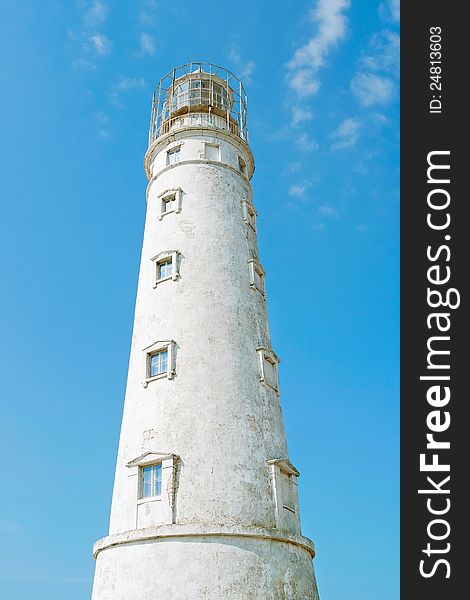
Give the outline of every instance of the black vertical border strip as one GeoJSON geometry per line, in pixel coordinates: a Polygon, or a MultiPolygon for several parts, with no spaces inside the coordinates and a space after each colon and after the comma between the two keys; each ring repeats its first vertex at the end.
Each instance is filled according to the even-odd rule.
{"type": "MultiPolygon", "coordinates": [[[[468,103],[464,90],[468,85],[470,26],[465,23],[465,3],[426,1],[402,4],[401,25],[401,458],[401,600],[448,600],[468,595],[465,577],[470,568],[467,564],[468,515],[470,478],[470,435],[468,415],[469,394],[465,387],[464,374],[470,372],[468,296],[468,281],[470,269],[470,229],[465,219],[470,202],[467,180],[470,170],[467,165],[468,103]],[[441,357],[440,364],[450,363],[450,371],[427,369],[428,337],[439,334],[436,327],[429,329],[426,321],[428,314],[436,311],[427,304],[427,269],[434,264],[451,267],[451,278],[448,284],[439,286],[443,294],[450,286],[459,289],[461,305],[455,310],[442,307],[435,310],[450,313],[451,325],[449,332],[440,334],[450,336],[449,343],[442,342],[442,348],[450,349],[450,355],[441,357]],[[448,430],[434,436],[437,440],[450,441],[451,449],[438,451],[439,463],[450,463],[450,472],[422,473],[419,467],[419,455],[428,451],[427,463],[433,451],[426,450],[427,416],[434,408],[427,403],[426,394],[429,387],[437,384],[418,379],[431,373],[440,375],[449,374],[451,395],[450,403],[439,410],[450,412],[451,422],[448,430]],[[439,185],[450,193],[450,227],[444,231],[433,231],[426,224],[428,211],[443,219],[445,211],[429,211],[426,198],[432,186],[427,183],[427,154],[437,150],[450,150],[450,185],[439,185]],[[430,91],[430,27],[441,27],[442,91],[430,91]],[[444,518],[450,525],[450,536],[441,540],[432,540],[427,533],[431,520],[444,518]],[[417,490],[433,488],[425,479],[429,474],[438,484],[449,474],[451,479],[443,489],[451,489],[449,494],[420,495],[417,490]],[[441,245],[448,245],[452,254],[447,263],[444,250],[438,262],[430,262],[425,254],[429,245],[434,251],[441,245]],[[442,114],[429,114],[429,103],[433,95],[442,96],[442,114]],[[430,515],[427,505],[428,497],[436,509],[444,508],[449,497],[450,510],[444,515],[430,515]],[[430,574],[436,566],[434,575],[425,579],[420,573],[420,563],[423,559],[423,571],[430,574]],[[440,558],[449,561],[450,574],[445,563],[435,564],[440,558]],[[429,543],[433,551],[428,557],[424,552],[429,543]]],[[[444,535],[447,526],[436,524],[430,527],[434,535],[444,535]]]]}

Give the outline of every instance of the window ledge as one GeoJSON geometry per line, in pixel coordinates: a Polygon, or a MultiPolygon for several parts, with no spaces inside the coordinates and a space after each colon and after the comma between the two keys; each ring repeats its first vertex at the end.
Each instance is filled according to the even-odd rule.
{"type": "Polygon", "coordinates": [[[265,379],[264,378],[260,378],[260,382],[264,385],[270,389],[274,391],[279,395],[279,388],[270,383],[265,379]]]}
{"type": "Polygon", "coordinates": [[[158,219],[161,220],[166,216],[170,214],[179,214],[181,211],[178,209],[171,209],[173,210],[166,211],[158,216],[158,219]]]}
{"type": "Polygon", "coordinates": [[[265,291],[264,291],[259,288],[254,284],[250,284],[251,289],[252,289],[259,292],[262,295],[263,299],[266,299],[266,295],[265,291]]]}
{"type": "Polygon", "coordinates": [[[149,502],[157,502],[162,501],[162,496],[160,495],[158,496],[154,496],[141,498],[137,500],[137,504],[140,505],[149,502]]]}
{"type": "Polygon", "coordinates": [[[154,381],[159,379],[168,378],[171,376],[171,372],[165,372],[163,373],[162,373],[152,377],[146,378],[144,382],[144,387],[147,387],[148,384],[154,381]]]}
{"type": "Polygon", "coordinates": [[[168,276],[160,279],[159,279],[156,281],[153,287],[156,288],[157,288],[158,285],[163,282],[166,281],[174,279],[175,278],[171,275],[168,276]]]}

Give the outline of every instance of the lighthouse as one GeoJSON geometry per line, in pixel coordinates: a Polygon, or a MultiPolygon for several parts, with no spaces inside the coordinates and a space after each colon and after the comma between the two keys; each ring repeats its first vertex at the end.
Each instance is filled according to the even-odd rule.
{"type": "Polygon", "coordinates": [[[250,183],[255,163],[248,141],[246,96],[242,82],[228,70],[212,64],[194,62],[174,69],[159,81],[153,97],[148,148],[143,162],[147,179],[147,208],[127,384],[116,468],[108,537],[98,540],[93,549],[96,565],[92,600],[318,600],[312,560],[315,552],[313,543],[301,534],[298,497],[298,471],[289,459],[280,401],[279,359],[271,340],[266,305],[266,276],[257,245],[257,214],[250,183]]]}

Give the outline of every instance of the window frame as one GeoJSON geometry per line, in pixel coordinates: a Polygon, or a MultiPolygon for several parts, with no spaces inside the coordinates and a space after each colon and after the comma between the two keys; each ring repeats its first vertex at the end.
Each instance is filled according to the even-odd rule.
{"type": "Polygon", "coordinates": [[[243,198],[241,202],[242,204],[243,215],[243,219],[246,225],[252,229],[256,233],[257,231],[257,224],[256,220],[258,215],[258,213],[253,203],[245,198],[243,198]]]}
{"type": "Polygon", "coordinates": [[[172,277],[173,265],[173,258],[170,254],[170,256],[156,262],[157,270],[157,282],[160,282],[164,280],[168,279],[172,277]],[[171,267],[167,271],[165,268],[162,275],[162,267],[168,265],[171,267]]]}
{"type": "Polygon", "coordinates": [[[255,350],[257,350],[259,360],[260,372],[260,382],[266,386],[270,389],[274,391],[279,395],[280,391],[279,384],[279,375],[278,366],[280,362],[279,357],[275,354],[273,350],[263,347],[259,347],[255,350]],[[271,382],[267,375],[265,365],[265,361],[269,362],[273,366],[275,374],[275,383],[271,382]]]}
{"type": "Polygon", "coordinates": [[[271,471],[271,477],[276,526],[277,528],[287,530],[296,533],[300,533],[300,523],[298,493],[298,485],[297,481],[300,474],[287,457],[282,459],[272,459],[267,461],[271,471]]]}
{"type": "Polygon", "coordinates": [[[153,440],[150,446],[145,446],[144,452],[130,461],[125,465],[129,470],[129,480],[134,490],[136,506],[136,528],[146,527],[150,524],[155,525],[170,525],[176,522],[175,508],[177,493],[177,475],[180,458],[177,454],[159,451],[153,440]],[[152,465],[161,463],[162,484],[160,496],[152,496],[142,497],[140,468],[152,465]],[[147,505],[153,505],[149,512],[147,505]],[[152,524],[147,520],[149,514],[152,524]],[[142,519],[146,523],[142,525],[142,519]]]}
{"type": "Polygon", "coordinates": [[[162,215],[166,215],[172,212],[176,212],[177,200],[177,194],[175,193],[171,193],[173,194],[168,194],[165,196],[161,198],[161,207],[160,207],[162,215]],[[171,207],[168,211],[166,208],[168,205],[171,207]]]}
{"type": "MultiPolygon", "coordinates": [[[[147,376],[147,380],[156,379],[162,376],[166,376],[168,371],[169,356],[168,348],[164,347],[148,354],[147,376]],[[154,357],[164,355],[162,354],[166,354],[166,358],[165,362],[166,364],[166,368],[155,373],[152,373],[152,360],[154,357]]],[[[160,359],[160,363],[162,362],[160,359]]]]}
{"type": "Polygon", "coordinates": [[[176,344],[174,340],[160,340],[143,349],[145,360],[144,368],[145,370],[145,378],[141,385],[146,388],[150,382],[162,379],[172,379],[176,373],[176,344]],[[167,370],[155,375],[151,375],[151,360],[153,356],[164,351],[168,351],[167,362],[167,370]]]}
{"type": "Polygon", "coordinates": [[[181,253],[177,250],[169,250],[161,252],[150,259],[154,264],[153,287],[156,288],[162,283],[170,280],[175,281],[180,278],[180,259],[181,253]],[[163,278],[159,278],[159,269],[162,264],[171,261],[172,268],[171,269],[171,273],[167,276],[163,278]]]}
{"type": "Polygon", "coordinates": [[[139,466],[139,477],[138,496],[138,500],[143,501],[149,501],[157,499],[162,497],[163,492],[163,467],[162,461],[146,464],[139,466]],[[157,466],[161,467],[159,468],[160,475],[159,481],[160,485],[160,494],[152,494],[148,496],[144,496],[144,475],[145,469],[151,468],[151,482],[150,487],[153,492],[155,485],[155,472],[154,468],[157,466]]]}
{"type": "Polygon", "coordinates": [[[246,162],[239,154],[238,157],[238,169],[240,173],[247,177],[247,167],[246,162]]]}
{"type": "Polygon", "coordinates": [[[166,153],[166,166],[172,166],[179,163],[181,160],[181,145],[181,144],[168,149],[166,153]],[[171,156],[179,157],[177,159],[172,161],[171,156]]]}
{"type": "Polygon", "coordinates": [[[168,189],[160,193],[157,198],[158,202],[158,220],[162,220],[166,216],[173,213],[177,214],[181,212],[182,204],[182,199],[183,193],[181,188],[174,188],[172,189],[168,189]],[[170,210],[163,210],[165,204],[170,201],[174,196],[174,207],[170,210]]]}
{"type": "Polygon", "coordinates": [[[221,151],[220,144],[209,142],[204,142],[204,149],[203,158],[214,162],[220,162],[221,151]],[[214,160],[214,158],[209,158],[208,156],[207,149],[208,147],[215,148],[216,150],[217,156],[214,160]]]}
{"type": "Polygon", "coordinates": [[[256,259],[250,259],[248,261],[250,272],[250,286],[251,288],[260,292],[264,299],[266,298],[266,288],[265,277],[266,273],[260,262],[256,259]],[[260,286],[257,285],[256,280],[256,274],[259,276],[260,286]]]}

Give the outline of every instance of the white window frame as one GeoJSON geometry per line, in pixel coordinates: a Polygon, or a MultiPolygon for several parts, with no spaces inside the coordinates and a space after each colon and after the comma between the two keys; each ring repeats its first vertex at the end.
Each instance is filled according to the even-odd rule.
{"type": "Polygon", "coordinates": [[[164,216],[174,213],[180,213],[182,206],[182,198],[183,194],[181,188],[176,188],[172,189],[168,189],[160,193],[157,198],[158,202],[158,219],[162,220],[164,216]],[[174,208],[168,211],[163,210],[165,204],[171,197],[175,198],[174,208]]]}
{"type": "MultiPolygon", "coordinates": [[[[151,463],[142,465],[138,467],[138,476],[139,480],[138,485],[138,500],[148,501],[156,499],[161,497],[163,493],[163,466],[162,461],[158,461],[151,463]],[[144,469],[150,467],[154,467],[158,465],[160,465],[160,494],[157,494],[148,496],[144,496],[144,469]]],[[[154,472],[152,468],[151,488],[153,487],[154,479],[154,472]]]]}
{"type": "MultiPolygon", "coordinates": [[[[158,378],[162,376],[166,376],[168,371],[169,355],[168,349],[166,347],[161,349],[154,351],[148,354],[147,367],[147,379],[149,380],[158,378]],[[160,371],[156,373],[152,373],[153,361],[154,357],[159,357],[164,354],[166,355],[166,369],[160,371]]],[[[162,359],[160,359],[158,367],[161,365],[162,359]]]]}
{"type": "MultiPolygon", "coordinates": [[[[291,514],[295,515],[294,526],[296,532],[300,532],[300,524],[297,489],[289,490],[290,499],[293,503],[293,507],[288,504],[289,500],[285,497],[287,491],[285,485],[297,487],[297,478],[301,475],[288,459],[273,459],[267,461],[271,471],[273,496],[274,502],[276,526],[281,529],[285,529],[286,523],[286,511],[291,514]]],[[[290,522],[292,527],[292,520],[290,522]]]]}
{"type": "Polygon", "coordinates": [[[174,515],[174,508],[176,497],[176,474],[179,457],[178,455],[165,452],[160,452],[152,449],[146,451],[125,465],[130,469],[129,477],[135,477],[137,481],[136,488],[136,497],[137,505],[153,502],[162,502],[167,506],[162,517],[162,524],[165,523],[169,524],[175,522],[174,515]],[[142,483],[141,474],[141,469],[156,464],[162,464],[162,492],[160,496],[155,496],[143,497],[141,487],[142,483]]]}
{"type": "Polygon", "coordinates": [[[248,260],[250,275],[250,287],[255,290],[259,291],[264,299],[266,296],[265,277],[266,273],[264,269],[258,260],[254,259],[248,260]],[[258,276],[260,284],[257,286],[256,279],[256,273],[258,276]]]}
{"type": "Polygon", "coordinates": [[[209,160],[220,162],[220,154],[221,150],[220,148],[220,144],[209,142],[204,142],[204,151],[201,157],[202,158],[209,160]],[[217,158],[213,159],[208,158],[207,147],[209,146],[217,149],[217,158]]]}
{"type": "Polygon", "coordinates": [[[168,250],[159,253],[150,260],[154,263],[153,270],[154,268],[154,283],[153,287],[156,288],[160,284],[165,281],[170,281],[168,280],[176,281],[180,276],[179,268],[180,264],[180,252],[177,250],[168,250]],[[171,274],[163,278],[159,278],[159,266],[163,263],[169,261],[170,258],[172,265],[171,274]]]}
{"type": "Polygon", "coordinates": [[[175,376],[176,370],[176,344],[174,340],[160,340],[155,342],[151,345],[143,349],[144,359],[145,378],[142,384],[145,389],[148,385],[148,384],[156,380],[165,379],[171,379],[175,376]],[[150,374],[151,357],[156,354],[166,350],[168,353],[167,369],[165,372],[152,376],[150,374]]]}
{"type": "Polygon", "coordinates": [[[157,271],[156,276],[156,282],[158,283],[164,280],[170,279],[172,277],[173,265],[173,258],[174,257],[170,256],[156,262],[157,271]],[[165,267],[169,267],[166,269],[165,267]]]}
{"type": "Polygon", "coordinates": [[[279,357],[275,354],[273,350],[263,347],[259,347],[255,350],[257,350],[259,360],[260,372],[260,382],[264,385],[273,390],[279,395],[279,380],[278,365],[280,361],[279,357]],[[269,362],[274,368],[276,382],[272,383],[266,376],[265,361],[269,362]]]}
{"type": "Polygon", "coordinates": [[[167,150],[166,157],[166,166],[172,166],[180,162],[181,158],[181,144],[176,146],[175,146],[167,150]],[[177,159],[172,162],[170,156],[173,155],[177,156],[177,159]]]}
{"type": "Polygon", "coordinates": [[[257,229],[256,220],[258,214],[255,208],[254,204],[246,199],[242,199],[241,204],[242,202],[243,217],[244,223],[248,226],[256,233],[257,229]]]}

